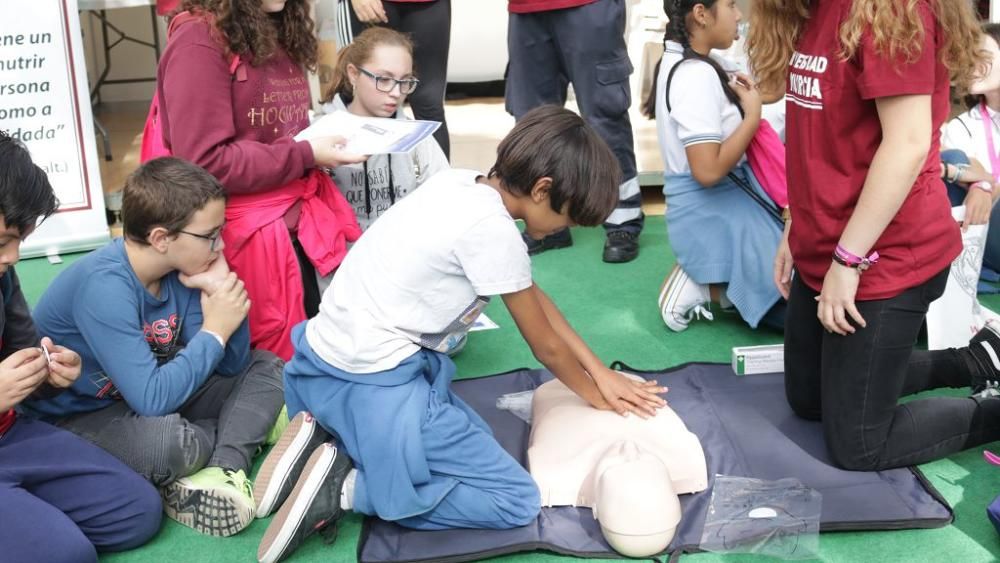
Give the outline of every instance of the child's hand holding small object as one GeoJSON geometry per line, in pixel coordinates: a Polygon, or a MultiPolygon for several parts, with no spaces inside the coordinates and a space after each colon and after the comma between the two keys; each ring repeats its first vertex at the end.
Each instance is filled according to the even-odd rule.
{"type": "Polygon", "coordinates": [[[41,349],[48,364],[49,374],[45,382],[54,387],[61,388],[67,388],[78,378],[81,372],[81,358],[77,353],[62,346],[56,345],[48,336],[41,339],[41,349]]]}

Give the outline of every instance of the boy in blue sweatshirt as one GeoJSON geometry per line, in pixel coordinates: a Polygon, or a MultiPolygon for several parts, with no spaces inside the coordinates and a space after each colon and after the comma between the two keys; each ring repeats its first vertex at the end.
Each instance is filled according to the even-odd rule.
{"type": "Polygon", "coordinates": [[[14,268],[22,241],[32,233],[38,222],[57,210],[58,203],[45,173],[33,163],[24,145],[0,131],[0,319],[0,543],[3,561],[97,562],[97,551],[127,550],[143,544],[157,532],[160,522],[159,497],[152,486],[114,457],[69,432],[40,421],[18,415],[15,409],[28,397],[54,396],[80,376],[80,355],[46,337],[39,339],[14,268]]]}
{"type": "Polygon", "coordinates": [[[72,264],[52,283],[36,307],[36,321],[41,332],[80,352],[83,374],[66,392],[56,398],[28,402],[29,411],[76,433],[106,449],[161,488],[165,513],[179,522],[209,535],[227,536],[242,530],[252,521],[255,508],[247,476],[256,448],[263,442],[282,406],[281,361],[267,351],[251,351],[246,317],[250,304],[240,279],[224,270],[221,233],[225,218],[225,192],[215,178],[197,166],[173,157],[148,161],[127,179],[123,194],[124,237],[72,264]],[[215,275],[213,284],[203,279],[215,275]]]}
{"type": "Polygon", "coordinates": [[[576,224],[599,225],[616,206],[620,173],[612,151],[577,114],[550,105],[528,112],[499,145],[496,163],[487,175],[461,169],[440,172],[391,208],[355,244],[323,296],[319,315],[293,329],[295,355],[284,370],[288,412],[296,415],[262,466],[256,485],[259,517],[281,506],[262,539],[257,558],[267,563],[283,559],[314,531],[334,524],[349,509],[417,529],[475,528],[502,529],[531,524],[540,510],[540,494],[530,475],[495,441],[487,424],[449,389],[456,368],[446,354],[456,347],[492,296],[500,295],[537,360],[595,408],[647,416],[664,404],[656,382],[637,383],[605,366],[567,322],[548,296],[532,282],[528,251],[514,220],[523,219],[529,236],[539,238],[576,224]],[[337,433],[340,448],[331,442],[323,430],[337,433]]]}

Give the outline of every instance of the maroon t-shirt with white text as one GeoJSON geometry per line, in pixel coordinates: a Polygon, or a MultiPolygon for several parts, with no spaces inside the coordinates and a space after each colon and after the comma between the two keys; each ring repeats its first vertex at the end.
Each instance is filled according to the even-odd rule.
{"type": "Polygon", "coordinates": [[[531,13],[556,10],[577,7],[595,2],[596,0],[508,0],[508,9],[510,13],[531,13]]]}
{"type": "MultiPolygon", "coordinates": [[[[939,177],[940,128],[949,113],[949,73],[939,58],[944,33],[927,1],[918,2],[917,11],[925,26],[920,56],[911,62],[902,55],[892,56],[876,52],[870,30],[865,31],[856,55],[846,62],[837,55],[841,46],[838,33],[851,8],[852,0],[826,0],[812,3],[813,12],[802,33],[791,61],[787,87],[786,156],[789,200],[793,219],[789,242],[798,274],[807,285],[818,292],[831,263],[832,254],[856,205],[882,135],[875,99],[903,95],[931,95],[932,108],[931,145],[918,177],[900,209],[872,248],[880,254],[879,261],[861,276],[856,300],[887,299],[922,283],[949,266],[962,249],[959,227],[952,217],[946,191],[939,177]]],[[[869,249],[849,249],[859,254],[869,249]]]]}

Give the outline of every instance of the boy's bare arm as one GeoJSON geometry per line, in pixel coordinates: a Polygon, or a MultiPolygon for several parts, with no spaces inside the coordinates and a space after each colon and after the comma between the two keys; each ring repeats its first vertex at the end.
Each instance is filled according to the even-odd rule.
{"type": "Polygon", "coordinates": [[[523,291],[502,296],[521,332],[537,359],[570,388],[596,408],[614,410],[620,414],[632,412],[645,416],[655,414],[655,409],[666,404],[657,394],[667,391],[655,382],[637,383],[606,367],[572,328],[555,305],[541,289],[534,285],[523,291]]]}
{"type": "Polygon", "coordinates": [[[594,407],[602,409],[610,408],[594,382],[568,345],[550,323],[539,300],[536,288],[533,286],[518,292],[503,295],[503,300],[534,356],[562,382],[594,407]]]}

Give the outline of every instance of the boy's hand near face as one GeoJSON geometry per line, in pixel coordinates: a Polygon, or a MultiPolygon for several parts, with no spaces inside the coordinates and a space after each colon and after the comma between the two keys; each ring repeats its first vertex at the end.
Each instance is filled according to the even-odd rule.
{"type": "Polygon", "coordinates": [[[47,350],[49,355],[47,384],[60,389],[69,388],[81,374],[81,358],[77,353],[61,345],[55,345],[49,337],[43,337],[40,345],[47,350]]]}
{"type": "Polygon", "coordinates": [[[234,273],[229,272],[210,297],[203,292],[201,300],[204,319],[202,329],[219,335],[225,343],[239,327],[249,312],[250,302],[243,283],[234,273]]]}
{"type": "Polygon", "coordinates": [[[214,292],[225,280],[230,271],[224,256],[220,254],[218,258],[212,262],[208,269],[201,273],[189,276],[182,273],[179,274],[178,278],[181,283],[187,287],[194,289],[198,289],[211,296],[214,292]]]}
{"type": "Polygon", "coordinates": [[[0,363],[0,412],[5,412],[18,404],[34,392],[40,385],[44,383],[49,375],[48,362],[40,348],[26,348],[12,354],[0,363]]]}

